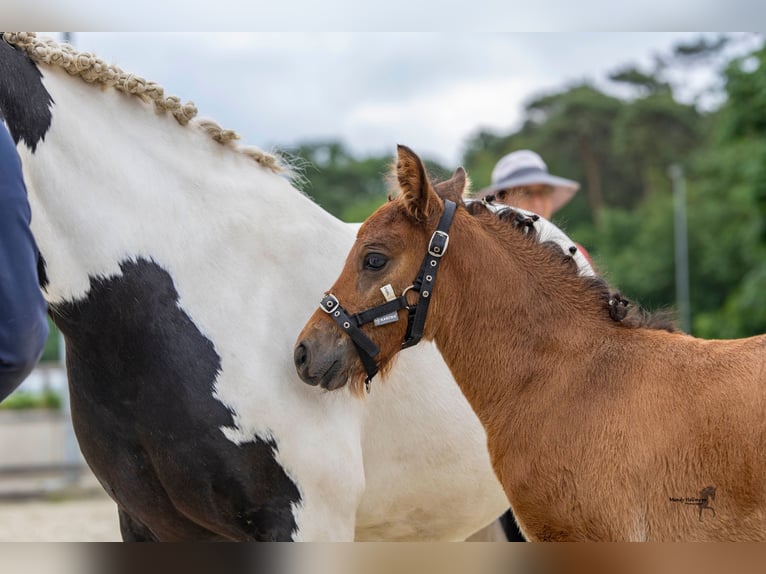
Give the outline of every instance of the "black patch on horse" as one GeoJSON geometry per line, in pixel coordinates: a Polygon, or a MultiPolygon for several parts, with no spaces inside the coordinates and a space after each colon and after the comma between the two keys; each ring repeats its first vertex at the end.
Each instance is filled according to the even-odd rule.
{"type": "Polygon", "coordinates": [[[46,262],[42,254],[38,253],[37,264],[38,281],[39,285],[43,291],[46,291],[49,284],[49,280],[47,274],[47,267],[46,262]]]}
{"type": "Polygon", "coordinates": [[[0,41],[0,117],[4,119],[16,145],[21,139],[33,153],[38,144],[44,137],[50,127],[52,118],[51,107],[53,100],[42,82],[42,75],[38,68],[24,53],[3,41],[0,41]]]}
{"type": "Polygon", "coordinates": [[[169,273],[154,262],[140,259],[121,263],[122,276],[90,279],[91,288],[85,300],[55,305],[51,313],[66,339],[72,413],[79,444],[91,468],[121,509],[121,525],[124,539],[195,540],[291,540],[296,527],[291,506],[301,501],[298,489],[275,459],[278,446],[275,441],[253,437],[253,441],[238,445],[227,439],[219,428],[235,426],[232,411],[213,397],[221,363],[214,346],[178,304],[178,294],[169,273]]]}

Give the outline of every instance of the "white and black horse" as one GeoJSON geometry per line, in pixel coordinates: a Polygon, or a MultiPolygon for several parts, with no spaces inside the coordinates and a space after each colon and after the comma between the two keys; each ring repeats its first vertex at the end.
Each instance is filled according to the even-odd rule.
{"type": "Polygon", "coordinates": [[[6,34],[0,45],[0,112],[17,143],[22,158],[32,211],[32,228],[44,261],[39,274],[52,316],[65,337],[72,415],[79,444],[88,464],[117,505],[124,540],[343,540],[362,539],[461,540],[489,523],[507,508],[507,499],[491,468],[484,432],[434,347],[423,346],[404,353],[385,384],[376,384],[365,402],[345,393],[329,393],[302,385],[291,362],[294,338],[315,306],[318,290],[337,274],[355,237],[352,229],[314,204],[279,173],[273,156],[231,144],[231,134],[209,122],[193,119],[194,109],[162,94],[161,89],[89,55],[27,34],[6,34]]]}

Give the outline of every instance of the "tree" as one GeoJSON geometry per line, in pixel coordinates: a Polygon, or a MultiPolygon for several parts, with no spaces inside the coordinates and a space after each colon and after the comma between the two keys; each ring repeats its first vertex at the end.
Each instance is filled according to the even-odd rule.
{"type": "Polygon", "coordinates": [[[551,163],[565,157],[571,165],[580,164],[584,172],[584,190],[587,195],[591,220],[598,225],[600,211],[604,204],[603,177],[604,168],[613,158],[610,144],[612,137],[613,125],[622,106],[619,100],[600,91],[588,84],[580,84],[565,91],[540,97],[527,104],[527,114],[539,125],[538,136],[543,142],[538,148],[551,163]]]}
{"type": "Polygon", "coordinates": [[[614,125],[614,147],[622,161],[632,162],[637,166],[642,186],[642,195],[647,196],[659,190],[670,191],[669,183],[666,175],[668,167],[674,163],[681,163],[700,147],[706,132],[706,118],[696,111],[696,107],[677,102],[669,89],[661,89],[625,105],[621,108],[614,125]]]}
{"type": "Polygon", "coordinates": [[[671,92],[671,87],[669,83],[658,77],[657,71],[664,69],[664,62],[661,60],[655,60],[655,73],[646,73],[641,71],[633,65],[629,65],[609,74],[609,79],[615,82],[625,84],[631,86],[643,97],[665,92],[671,92]]]}
{"type": "Polygon", "coordinates": [[[752,335],[766,331],[766,308],[761,301],[766,281],[766,96],[766,48],[762,47],[753,53],[734,60],[725,70],[727,100],[717,116],[712,146],[698,159],[701,192],[706,200],[699,203],[700,219],[694,226],[700,229],[697,248],[700,260],[698,266],[707,299],[700,301],[701,295],[696,296],[699,312],[695,319],[695,329],[703,336],[732,337],[752,335]]]}

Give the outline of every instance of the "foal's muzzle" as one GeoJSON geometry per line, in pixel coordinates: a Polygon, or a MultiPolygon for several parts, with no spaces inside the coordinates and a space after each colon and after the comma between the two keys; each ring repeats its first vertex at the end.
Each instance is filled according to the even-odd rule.
{"type": "Polygon", "coordinates": [[[343,345],[323,345],[320,351],[318,342],[307,338],[298,342],[294,349],[294,363],[299,377],[307,384],[314,386],[319,386],[327,390],[334,390],[343,386],[348,378],[343,373],[348,357],[343,345]]]}

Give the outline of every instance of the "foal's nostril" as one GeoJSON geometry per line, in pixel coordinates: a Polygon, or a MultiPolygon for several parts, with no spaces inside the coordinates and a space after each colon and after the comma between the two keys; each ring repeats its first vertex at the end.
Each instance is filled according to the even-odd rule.
{"type": "Polygon", "coordinates": [[[297,368],[301,369],[307,364],[308,360],[308,351],[305,344],[302,342],[295,347],[294,354],[294,361],[297,368]]]}
{"type": "Polygon", "coordinates": [[[318,380],[316,380],[311,376],[309,374],[310,356],[309,349],[305,342],[301,342],[294,348],[294,362],[298,376],[306,383],[315,387],[318,383],[318,380]]]}

